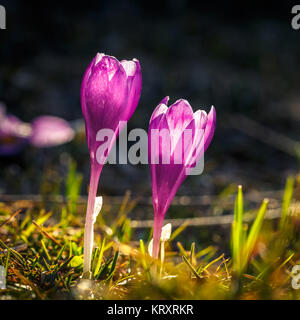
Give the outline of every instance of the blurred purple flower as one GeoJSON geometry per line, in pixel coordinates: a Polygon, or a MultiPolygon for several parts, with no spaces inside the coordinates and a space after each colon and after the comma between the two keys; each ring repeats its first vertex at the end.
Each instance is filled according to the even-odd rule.
{"type": "Polygon", "coordinates": [[[12,115],[6,114],[4,105],[0,105],[0,156],[14,155],[21,151],[25,147],[28,142],[28,138],[31,132],[30,125],[21,121],[21,120],[16,117],[12,115]]]}
{"type": "Polygon", "coordinates": [[[31,124],[32,131],[30,138],[30,143],[34,146],[39,148],[50,147],[60,145],[68,142],[72,140],[74,136],[74,131],[71,127],[68,122],[61,118],[52,116],[40,116],[33,120],[31,124]]]}
{"type": "Polygon", "coordinates": [[[98,53],[92,61],[86,71],[83,78],[81,89],[81,102],[82,110],[85,122],[87,141],[91,160],[91,168],[90,185],[86,217],[85,234],[84,259],[84,273],[89,272],[93,241],[93,217],[95,201],[100,174],[104,163],[121,129],[120,121],[128,121],[135,110],[137,106],[141,92],[142,82],[141,68],[138,60],[134,59],[130,61],[123,60],[120,62],[114,57],[98,53]],[[109,144],[107,152],[103,154],[100,163],[96,160],[96,149],[104,142],[96,141],[97,132],[101,129],[110,129],[115,133],[109,144]]]}
{"type": "Polygon", "coordinates": [[[165,97],[154,111],[150,120],[148,136],[149,141],[148,148],[148,153],[151,173],[152,185],[152,193],[154,212],[153,253],[153,257],[158,258],[160,236],[164,217],[178,189],[186,177],[188,171],[192,169],[203,155],[210,143],[214,133],[216,120],[216,114],[213,106],[207,116],[205,111],[199,110],[194,113],[188,101],[181,99],[177,101],[168,108],[167,105],[169,97],[165,97]],[[162,134],[160,140],[154,140],[154,133],[162,134]],[[167,157],[169,158],[169,162],[163,161],[167,157]],[[189,137],[185,138],[186,133],[190,133],[189,137]]]}
{"type": "Polygon", "coordinates": [[[4,106],[0,104],[0,156],[7,156],[14,155],[19,152],[29,143],[36,147],[40,148],[56,146],[71,141],[74,136],[74,131],[71,127],[68,122],[60,118],[51,116],[41,116],[37,118],[30,124],[24,122],[12,115],[6,114],[4,106]]]}

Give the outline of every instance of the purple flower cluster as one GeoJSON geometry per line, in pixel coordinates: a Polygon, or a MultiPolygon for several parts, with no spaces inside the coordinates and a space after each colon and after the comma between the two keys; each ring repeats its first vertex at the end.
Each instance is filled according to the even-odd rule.
{"type": "MultiPolygon", "coordinates": [[[[154,111],[149,124],[148,145],[149,150],[148,154],[151,172],[154,215],[153,257],[158,258],[160,236],[164,217],[179,187],[187,175],[187,170],[193,168],[204,153],[211,141],[214,133],[216,121],[216,113],[213,106],[207,116],[205,111],[199,110],[194,113],[188,101],[182,99],[177,101],[168,108],[167,106],[168,98],[165,98],[154,111]],[[169,142],[153,140],[151,130],[166,131],[170,137],[169,142]],[[183,136],[187,129],[192,133],[184,147],[178,142],[183,140],[183,136]],[[165,154],[169,157],[170,163],[152,162],[153,158],[160,160],[165,154]],[[184,159],[179,164],[176,160],[178,154],[184,159]]],[[[111,129],[116,133],[105,156],[107,158],[113,144],[121,129],[119,121],[128,121],[137,107],[141,92],[142,82],[141,69],[138,60],[128,61],[124,60],[120,62],[115,58],[104,54],[97,54],[90,64],[84,75],[81,90],[81,98],[82,110],[85,121],[87,140],[91,161],[91,176],[85,228],[84,259],[84,274],[89,274],[93,244],[93,226],[95,214],[95,202],[99,178],[104,162],[98,163],[96,159],[96,150],[101,142],[97,141],[97,131],[104,129],[111,129]]]]}
{"type": "MultiPolygon", "coordinates": [[[[96,199],[99,179],[104,164],[115,141],[124,125],[132,116],[138,104],[142,87],[142,77],[140,64],[137,59],[119,61],[114,57],[103,54],[97,54],[91,62],[84,75],[81,87],[81,103],[85,124],[87,141],[91,163],[90,185],[85,226],[84,253],[84,274],[90,273],[92,251],[93,247],[93,225],[99,210],[97,201],[102,203],[102,199],[96,199]],[[106,152],[99,163],[96,152],[104,141],[98,141],[97,134],[101,129],[109,129],[114,133],[106,152]]],[[[214,134],[216,123],[216,113],[213,106],[208,114],[202,110],[194,112],[188,101],[181,99],[177,101],[169,107],[167,106],[169,98],[165,97],[159,104],[154,111],[150,120],[148,136],[148,153],[152,184],[152,193],[154,212],[154,223],[152,256],[158,258],[160,240],[164,217],[178,189],[189,173],[199,162],[210,143],[214,134]]],[[[30,123],[26,123],[11,114],[7,114],[5,108],[0,105],[0,155],[14,155],[29,144],[39,148],[55,146],[71,141],[74,136],[74,132],[69,123],[60,118],[51,116],[39,116],[30,123]]]]}

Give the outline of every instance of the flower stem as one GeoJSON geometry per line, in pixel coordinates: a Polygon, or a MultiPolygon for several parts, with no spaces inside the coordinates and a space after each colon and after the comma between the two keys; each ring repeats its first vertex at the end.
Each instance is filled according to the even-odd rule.
{"type": "Polygon", "coordinates": [[[153,238],[153,242],[152,257],[156,259],[158,258],[160,242],[161,232],[162,230],[163,218],[161,215],[155,214],[154,223],[153,238]]]}
{"type": "Polygon", "coordinates": [[[83,273],[84,277],[91,278],[91,261],[93,246],[94,235],[93,224],[93,216],[96,196],[101,168],[97,167],[92,160],[91,165],[90,185],[89,189],[87,209],[86,216],[85,224],[84,243],[84,248],[83,269],[83,273]]]}
{"type": "Polygon", "coordinates": [[[160,250],[161,255],[160,270],[160,278],[162,278],[163,268],[164,261],[165,255],[165,241],[161,241],[161,252],[160,250]]]}

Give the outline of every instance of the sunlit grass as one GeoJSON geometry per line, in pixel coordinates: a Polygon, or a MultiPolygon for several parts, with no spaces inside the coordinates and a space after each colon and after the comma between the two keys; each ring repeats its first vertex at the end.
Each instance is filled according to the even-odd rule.
{"type": "Polygon", "coordinates": [[[136,199],[130,199],[130,193],[126,194],[121,205],[117,211],[108,206],[105,213],[99,216],[96,223],[95,244],[92,259],[92,280],[82,279],[84,216],[76,204],[80,191],[82,177],[76,171],[76,167],[72,163],[66,183],[66,203],[61,207],[48,210],[34,206],[25,210],[17,210],[14,203],[0,205],[0,265],[4,266],[7,277],[7,288],[0,291],[0,299],[300,299],[299,292],[292,288],[291,282],[293,275],[291,271],[293,266],[300,263],[300,256],[298,252],[300,241],[298,210],[292,195],[296,185],[293,177],[288,179],[283,197],[281,219],[265,220],[269,204],[266,198],[255,211],[249,212],[244,204],[242,187],[238,187],[234,208],[234,220],[228,234],[231,245],[231,249],[223,253],[211,240],[211,246],[203,247],[201,243],[177,240],[181,234],[188,231],[189,225],[186,223],[173,230],[170,240],[166,242],[164,264],[149,257],[147,247],[152,233],[142,233],[142,240],[131,227],[130,213],[137,204],[136,199]],[[255,217],[250,223],[245,217],[250,213],[255,217]],[[105,221],[110,217],[110,222],[105,221]]]}

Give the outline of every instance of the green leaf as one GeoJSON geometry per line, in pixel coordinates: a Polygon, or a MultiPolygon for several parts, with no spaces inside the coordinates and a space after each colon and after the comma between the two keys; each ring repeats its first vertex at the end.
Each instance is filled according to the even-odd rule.
{"type": "Polygon", "coordinates": [[[242,186],[238,186],[238,192],[235,203],[234,218],[234,220],[232,224],[231,245],[232,251],[233,267],[234,271],[238,273],[239,274],[241,270],[241,251],[243,247],[245,236],[244,238],[244,233],[245,231],[243,227],[243,197],[242,186]]]}
{"type": "Polygon", "coordinates": [[[47,258],[50,263],[51,261],[51,257],[49,253],[43,240],[41,240],[41,242],[43,250],[44,251],[47,258]]]}
{"type": "Polygon", "coordinates": [[[142,264],[147,276],[147,278],[150,282],[151,278],[150,271],[148,270],[150,270],[148,265],[147,264],[146,257],[146,253],[144,243],[142,239],[140,239],[140,248],[142,255],[142,264]]]}
{"type": "Polygon", "coordinates": [[[264,200],[251,227],[246,243],[245,248],[245,256],[243,260],[243,264],[245,265],[248,261],[253,250],[259,234],[262,226],[269,201],[268,199],[264,199],[264,200]]]}
{"type": "Polygon", "coordinates": [[[115,269],[119,253],[117,250],[116,252],[113,259],[111,267],[109,271],[108,278],[106,280],[107,282],[112,278],[115,271],[115,269]]]}
{"type": "Polygon", "coordinates": [[[65,249],[66,245],[64,244],[58,253],[55,259],[55,262],[56,264],[61,257],[65,249]]]}
{"type": "Polygon", "coordinates": [[[7,278],[7,274],[9,262],[11,250],[10,249],[7,251],[7,255],[5,265],[5,274],[7,278]]]}
{"type": "Polygon", "coordinates": [[[95,268],[94,273],[93,273],[95,278],[97,277],[100,269],[103,257],[104,252],[105,250],[105,246],[106,238],[103,238],[102,245],[101,243],[101,248],[99,254],[96,267],[95,268]]]}
{"type": "Polygon", "coordinates": [[[80,256],[74,256],[70,262],[71,263],[69,263],[71,267],[75,268],[81,266],[83,263],[83,257],[82,255],[80,256]]]}

